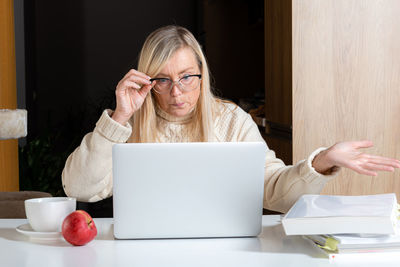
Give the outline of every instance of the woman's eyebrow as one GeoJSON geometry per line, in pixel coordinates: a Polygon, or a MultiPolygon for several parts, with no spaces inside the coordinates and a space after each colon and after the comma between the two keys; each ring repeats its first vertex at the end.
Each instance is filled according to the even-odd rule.
{"type": "MultiPolygon", "coordinates": [[[[194,70],[194,68],[192,67],[188,67],[190,68],[187,68],[179,72],[178,74],[181,74],[186,72],[190,70],[194,70]]],[[[162,73],[160,73],[156,76],[161,76],[168,77],[169,75],[162,73]]]]}
{"type": "Polygon", "coordinates": [[[190,67],[184,70],[179,73],[180,74],[187,72],[190,70],[191,70],[195,69],[192,67],[190,67]]]}

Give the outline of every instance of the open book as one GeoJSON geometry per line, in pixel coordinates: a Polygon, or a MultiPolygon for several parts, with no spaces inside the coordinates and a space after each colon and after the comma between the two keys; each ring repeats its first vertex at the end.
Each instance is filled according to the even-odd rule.
{"type": "Polygon", "coordinates": [[[396,234],[396,229],[398,212],[397,207],[397,200],[395,194],[379,194],[377,195],[349,196],[317,195],[302,195],[298,200],[282,219],[282,224],[284,228],[286,235],[315,235],[338,234],[396,234]]]}

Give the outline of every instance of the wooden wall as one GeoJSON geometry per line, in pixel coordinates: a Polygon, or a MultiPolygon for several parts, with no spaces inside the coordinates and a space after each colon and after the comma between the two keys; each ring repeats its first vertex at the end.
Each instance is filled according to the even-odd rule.
{"type": "MultiPolygon", "coordinates": [[[[13,0],[0,0],[0,109],[13,109],[17,108],[16,79],[15,56],[14,25],[13,4],[13,0]]],[[[19,191],[18,159],[18,144],[17,140],[0,140],[0,191],[19,191]]]]}
{"type": "MultiPolygon", "coordinates": [[[[400,16],[400,1],[394,0],[377,1],[373,0],[292,0],[293,20],[293,150],[295,162],[306,157],[316,148],[322,146],[329,146],[340,140],[356,140],[369,139],[376,145],[365,152],[391,157],[400,158],[400,16]]],[[[394,192],[400,197],[400,173],[398,169],[393,173],[379,173],[378,177],[370,177],[345,170],[324,188],[324,193],[349,195],[394,192]]]]}

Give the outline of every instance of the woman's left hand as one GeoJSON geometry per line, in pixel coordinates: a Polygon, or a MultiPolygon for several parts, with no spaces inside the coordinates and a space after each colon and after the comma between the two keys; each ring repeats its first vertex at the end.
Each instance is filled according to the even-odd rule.
{"type": "Polygon", "coordinates": [[[394,159],[362,153],[359,149],[364,148],[372,147],[373,143],[370,141],[352,141],[350,142],[339,142],[317,155],[314,159],[312,163],[315,170],[320,173],[325,174],[329,173],[333,167],[337,166],[340,167],[345,167],[353,170],[361,174],[372,176],[377,176],[377,171],[388,171],[393,172],[396,168],[400,168],[400,160],[394,159]]]}

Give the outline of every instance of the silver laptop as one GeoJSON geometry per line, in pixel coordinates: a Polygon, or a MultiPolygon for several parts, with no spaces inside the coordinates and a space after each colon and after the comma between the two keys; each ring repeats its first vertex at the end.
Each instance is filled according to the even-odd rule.
{"type": "Polygon", "coordinates": [[[113,168],[113,191],[114,235],[118,239],[188,238],[231,237],[257,236],[261,231],[264,183],[264,173],[266,146],[261,142],[230,143],[157,143],[117,144],[113,146],[112,154],[113,168]]]}

